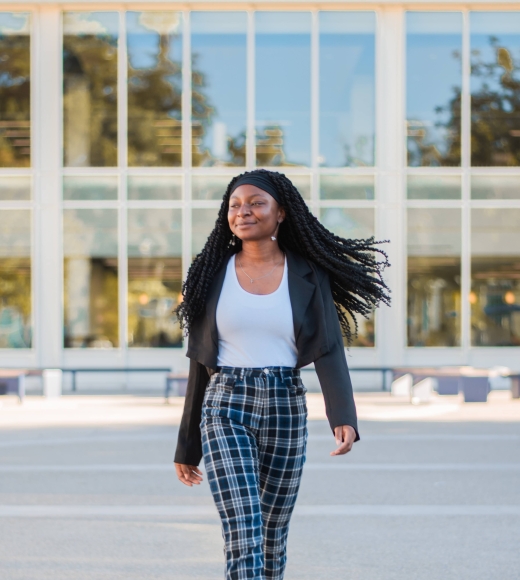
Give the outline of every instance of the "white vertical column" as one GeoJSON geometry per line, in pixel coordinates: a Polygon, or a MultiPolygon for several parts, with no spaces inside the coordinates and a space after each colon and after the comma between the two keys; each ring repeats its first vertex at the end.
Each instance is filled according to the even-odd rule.
{"type": "Polygon", "coordinates": [[[185,281],[191,263],[192,247],[192,233],[191,222],[192,218],[191,205],[191,92],[191,39],[190,14],[187,10],[183,12],[182,41],[183,50],[182,79],[182,154],[183,180],[183,214],[182,218],[183,222],[182,276],[185,281]]]}
{"type": "Polygon", "coordinates": [[[62,162],[62,38],[60,12],[56,6],[41,6],[38,21],[38,31],[34,39],[37,44],[37,59],[32,74],[36,87],[37,101],[35,105],[35,149],[39,152],[36,158],[35,177],[36,199],[40,201],[39,224],[36,241],[39,249],[39,261],[37,287],[37,308],[38,318],[35,322],[36,343],[38,347],[38,364],[43,367],[61,367],[63,332],[62,294],[63,295],[61,196],[60,170],[62,162]]]}
{"type": "Polygon", "coordinates": [[[392,290],[392,308],[381,306],[376,315],[376,344],[380,364],[402,364],[405,358],[406,332],[406,244],[404,213],[405,209],[404,196],[405,143],[404,122],[404,10],[399,7],[387,7],[378,12],[376,42],[376,165],[378,169],[376,187],[377,203],[376,226],[378,239],[390,239],[390,244],[386,244],[382,247],[388,254],[392,267],[385,271],[385,280],[392,290]]]}

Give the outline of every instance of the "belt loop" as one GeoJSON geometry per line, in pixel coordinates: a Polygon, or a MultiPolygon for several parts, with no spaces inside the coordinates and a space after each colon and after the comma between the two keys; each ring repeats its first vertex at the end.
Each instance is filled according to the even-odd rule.
{"type": "Polygon", "coordinates": [[[240,374],[240,380],[243,380],[244,376],[244,369],[242,366],[240,374]]]}

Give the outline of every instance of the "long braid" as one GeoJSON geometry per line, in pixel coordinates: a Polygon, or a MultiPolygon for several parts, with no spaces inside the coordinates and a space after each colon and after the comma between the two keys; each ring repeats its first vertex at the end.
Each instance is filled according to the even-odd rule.
{"type": "MultiPolygon", "coordinates": [[[[263,170],[255,170],[267,174],[275,186],[286,214],[279,228],[278,239],[281,248],[292,250],[325,269],[329,275],[332,293],[342,331],[349,344],[357,331],[356,313],[366,317],[381,303],[390,304],[389,289],[382,277],[382,272],[389,264],[387,254],[376,246],[381,243],[372,238],[355,240],[341,238],[326,229],[310,211],[302,197],[289,179],[284,174],[263,170]],[[351,315],[355,325],[354,334],[346,313],[351,315]],[[383,261],[377,261],[377,254],[383,255],[383,261]]],[[[184,300],[176,309],[181,325],[188,333],[192,322],[202,312],[211,283],[229,249],[232,235],[227,218],[229,200],[233,186],[240,176],[236,176],[229,184],[223,199],[214,228],[201,252],[192,263],[182,289],[184,300]]],[[[237,238],[236,251],[240,251],[241,243],[237,238]]]]}

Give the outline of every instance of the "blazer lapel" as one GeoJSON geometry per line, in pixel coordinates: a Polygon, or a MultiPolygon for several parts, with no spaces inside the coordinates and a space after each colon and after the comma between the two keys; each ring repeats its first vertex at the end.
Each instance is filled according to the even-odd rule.
{"type": "Polygon", "coordinates": [[[218,302],[224,281],[229,259],[234,252],[230,250],[223,260],[222,266],[216,274],[208,294],[204,313],[196,319],[189,334],[187,356],[199,362],[209,368],[215,369],[217,367],[218,351],[218,334],[216,322],[216,311],[218,302]]]}
{"type": "Polygon", "coordinates": [[[313,273],[307,262],[298,255],[288,250],[286,253],[288,266],[288,280],[289,292],[293,316],[293,321],[296,343],[298,343],[298,339],[305,320],[305,315],[316,289],[316,285],[305,279],[305,275],[313,273]]]}
{"type": "Polygon", "coordinates": [[[209,326],[210,335],[212,340],[212,348],[214,348],[216,361],[218,350],[218,333],[216,319],[216,309],[223,285],[229,260],[233,253],[234,252],[228,252],[223,261],[222,266],[216,275],[213,283],[211,286],[206,305],[207,322],[209,326]]]}

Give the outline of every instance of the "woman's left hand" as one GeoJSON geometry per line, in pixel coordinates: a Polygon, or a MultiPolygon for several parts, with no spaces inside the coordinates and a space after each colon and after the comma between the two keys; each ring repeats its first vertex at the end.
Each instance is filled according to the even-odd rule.
{"type": "Polygon", "coordinates": [[[348,425],[344,425],[335,427],[334,432],[335,439],[338,446],[336,450],[331,452],[330,455],[333,456],[342,455],[348,453],[352,448],[354,442],[356,438],[356,434],[355,430],[352,426],[348,425]]]}

